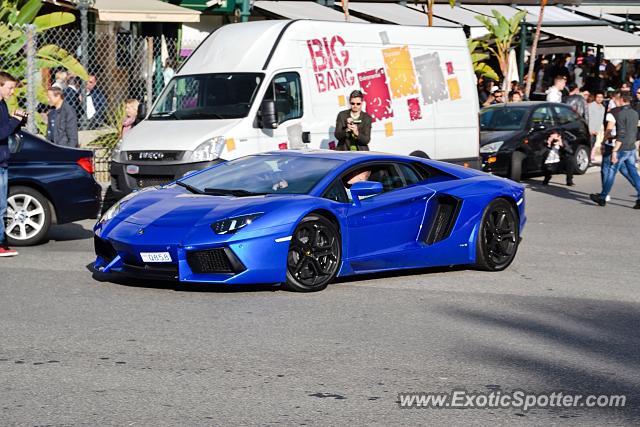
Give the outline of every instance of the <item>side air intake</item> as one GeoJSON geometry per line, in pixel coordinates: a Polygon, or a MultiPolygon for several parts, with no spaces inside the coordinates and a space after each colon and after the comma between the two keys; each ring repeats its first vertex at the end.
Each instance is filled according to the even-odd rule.
{"type": "Polygon", "coordinates": [[[424,223],[427,225],[424,229],[424,234],[421,240],[430,245],[445,239],[450,235],[457,219],[461,205],[461,200],[452,196],[446,195],[440,195],[435,198],[433,205],[429,206],[429,215],[424,223]]]}

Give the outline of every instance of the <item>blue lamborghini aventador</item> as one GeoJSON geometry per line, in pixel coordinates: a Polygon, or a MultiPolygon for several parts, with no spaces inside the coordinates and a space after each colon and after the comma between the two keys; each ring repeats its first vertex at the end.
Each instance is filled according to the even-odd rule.
{"type": "Polygon", "coordinates": [[[166,186],[145,189],[129,195],[110,208],[95,226],[96,269],[105,273],[118,273],[156,279],[228,284],[281,283],[288,289],[298,291],[316,291],[324,289],[335,277],[391,270],[435,266],[468,265],[497,272],[508,267],[515,257],[526,218],[523,185],[476,171],[432,160],[367,152],[346,152],[303,150],[274,152],[244,157],[194,173],[166,186]]]}

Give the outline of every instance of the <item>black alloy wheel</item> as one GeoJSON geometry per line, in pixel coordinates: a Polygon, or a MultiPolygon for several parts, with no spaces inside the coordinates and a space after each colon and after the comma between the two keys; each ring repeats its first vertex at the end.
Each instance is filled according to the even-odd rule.
{"type": "Polygon", "coordinates": [[[482,269],[492,271],[498,271],[503,270],[509,266],[515,257],[518,248],[519,240],[519,228],[518,217],[513,206],[509,202],[504,199],[494,199],[487,207],[483,215],[478,237],[477,248],[477,266],[482,269]]]}
{"type": "Polygon", "coordinates": [[[285,289],[301,292],[310,292],[322,290],[333,280],[337,273],[341,258],[341,244],[339,232],[334,224],[326,218],[316,215],[309,215],[300,222],[293,233],[287,258],[287,280],[284,285],[285,289]]]}

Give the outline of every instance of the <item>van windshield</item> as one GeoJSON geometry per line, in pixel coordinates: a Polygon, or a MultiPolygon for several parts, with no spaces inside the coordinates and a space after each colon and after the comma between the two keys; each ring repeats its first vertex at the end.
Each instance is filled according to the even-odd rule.
{"type": "Polygon", "coordinates": [[[219,73],[213,74],[178,76],[171,80],[161,95],[159,100],[149,116],[150,120],[196,120],[219,119],[233,119],[246,117],[259,87],[264,77],[262,73],[219,73]]]}

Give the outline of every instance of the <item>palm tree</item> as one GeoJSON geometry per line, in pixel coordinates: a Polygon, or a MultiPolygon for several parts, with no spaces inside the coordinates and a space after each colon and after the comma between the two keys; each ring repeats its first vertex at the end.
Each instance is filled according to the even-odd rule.
{"type": "Polygon", "coordinates": [[[527,80],[525,90],[525,97],[528,97],[531,90],[534,68],[535,61],[537,52],[537,46],[539,41],[541,29],[543,18],[544,9],[547,3],[547,0],[541,0],[540,5],[540,10],[537,23],[536,30],[533,41],[532,45],[531,52],[529,59],[529,64],[527,76],[527,80]]]}
{"type": "MultiPolygon", "coordinates": [[[[502,75],[506,77],[508,73],[509,61],[509,53],[513,40],[519,31],[521,21],[527,12],[525,11],[520,11],[514,15],[510,20],[505,17],[496,10],[492,10],[494,20],[485,16],[479,16],[475,17],[485,26],[489,33],[482,41],[484,49],[489,51],[495,56],[498,61],[502,75]]],[[[506,79],[503,85],[503,90],[506,90],[506,79]]]]}

